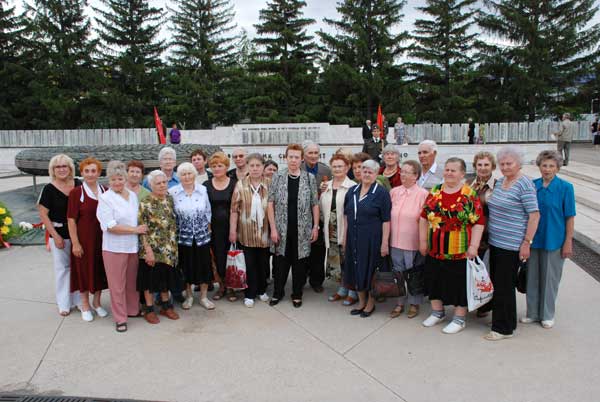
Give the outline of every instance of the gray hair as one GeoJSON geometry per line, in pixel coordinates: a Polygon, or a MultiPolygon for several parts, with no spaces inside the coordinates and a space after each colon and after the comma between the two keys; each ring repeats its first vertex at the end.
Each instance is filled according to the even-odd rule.
{"type": "Polygon", "coordinates": [[[432,151],[437,153],[437,144],[436,142],[432,140],[427,139],[422,141],[421,141],[418,146],[419,147],[424,146],[428,146],[432,151]]]}
{"type": "Polygon", "coordinates": [[[547,160],[552,160],[556,162],[558,169],[563,165],[563,159],[559,152],[552,150],[545,150],[540,152],[536,159],[536,164],[539,168],[543,162],[547,160]]]}
{"type": "Polygon", "coordinates": [[[106,177],[110,179],[110,178],[114,176],[118,176],[127,177],[127,172],[126,165],[121,161],[115,160],[113,160],[108,163],[106,170],[106,177]]]}
{"type": "Polygon", "coordinates": [[[508,157],[514,158],[519,164],[521,167],[524,163],[524,155],[520,148],[514,145],[508,145],[503,147],[498,151],[496,155],[498,163],[499,163],[504,159],[508,157]]]}
{"type": "Polygon", "coordinates": [[[197,171],[193,164],[189,162],[184,162],[177,167],[177,172],[179,176],[183,175],[185,173],[192,173],[196,178],[197,174],[197,171]]]}
{"type": "Polygon", "coordinates": [[[172,156],[173,159],[176,160],[176,152],[173,148],[169,147],[164,147],[159,151],[158,158],[159,162],[164,158],[167,156],[172,156]]]}
{"type": "Polygon", "coordinates": [[[382,152],[382,155],[384,155],[387,153],[393,153],[400,157],[400,153],[396,145],[392,144],[389,144],[385,146],[382,152]]]}
{"type": "Polygon", "coordinates": [[[305,140],[304,142],[303,140],[302,146],[305,153],[311,146],[315,146],[319,152],[320,150],[320,145],[311,140],[305,140]]]}
{"type": "Polygon", "coordinates": [[[380,169],[380,165],[377,161],[370,159],[365,161],[364,161],[362,165],[362,168],[366,168],[372,171],[376,174],[378,174],[380,169]]]}
{"type": "Polygon", "coordinates": [[[160,176],[164,176],[166,180],[167,177],[165,173],[160,170],[153,170],[147,175],[148,182],[151,188],[153,187],[155,179],[160,176]]]}
{"type": "Polygon", "coordinates": [[[254,160],[258,161],[263,165],[265,164],[265,160],[262,154],[258,153],[252,153],[248,155],[246,159],[248,163],[252,160],[254,160]]]}

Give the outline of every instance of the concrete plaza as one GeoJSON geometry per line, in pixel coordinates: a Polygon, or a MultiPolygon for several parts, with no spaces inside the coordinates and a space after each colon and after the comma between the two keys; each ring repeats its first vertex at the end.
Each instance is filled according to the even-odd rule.
{"type": "MultiPolygon", "coordinates": [[[[242,302],[219,301],[215,311],[206,311],[196,303],[189,312],[178,309],[182,319],[173,322],[161,317],[160,325],[151,326],[139,318],[130,319],[128,333],[116,334],[111,316],[86,324],[75,311],[65,318],[59,316],[54,301],[54,281],[51,256],[43,246],[15,247],[0,252],[0,393],[81,396],[159,401],[339,401],[432,401],[489,402],[596,401],[600,399],[600,367],[597,356],[600,327],[600,316],[592,307],[600,303],[600,284],[570,260],[566,262],[558,300],[555,328],[547,330],[537,324],[519,325],[514,338],[498,342],[485,341],[482,337],[489,329],[490,318],[477,319],[474,314],[469,314],[466,330],[456,335],[443,335],[440,327],[426,328],[420,324],[430,311],[425,304],[419,316],[411,320],[404,315],[396,319],[387,318],[395,301],[378,304],[376,312],[367,319],[350,316],[348,307],[327,302],[326,295],[335,290],[335,284],[327,281],[325,294],[316,294],[307,286],[302,308],[294,309],[288,299],[274,307],[258,301],[253,309],[246,308],[242,302]]],[[[583,173],[579,183],[574,179],[579,207],[586,208],[590,215],[581,214],[576,221],[579,232],[597,242],[599,185],[590,181],[594,154],[589,154],[592,160],[573,164],[573,171],[583,173]]],[[[0,179],[0,193],[31,185],[30,178],[0,179]]],[[[525,298],[518,294],[518,317],[525,314],[525,298]]],[[[23,216],[30,214],[31,205],[15,206],[23,216]]],[[[102,304],[109,310],[109,294],[105,291],[102,304]]],[[[534,175],[536,171],[528,168],[526,173],[534,175]]]]}

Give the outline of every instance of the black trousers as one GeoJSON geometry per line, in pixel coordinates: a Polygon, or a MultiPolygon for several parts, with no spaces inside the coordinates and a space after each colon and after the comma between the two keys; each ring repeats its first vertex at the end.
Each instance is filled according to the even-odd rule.
{"type": "Polygon", "coordinates": [[[325,245],[323,231],[319,229],[319,235],[318,240],[311,244],[311,252],[309,257],[309,261],[307,274],[310,286],[314,288],[323,285],[325,278],[325,269],[326,247],[325,245]]]}
{"type": "Polygon", "coordinates": [[[247,283],[248,287],[245,291],[245,297],[251,299],[255,299],[257,295],[265,293],[266,287],[266,279],[265,275],[266,271],[265,267],[269,266],[269,248],[258,248],[241,246],[242,251],[243,249],[246,266],[247,283]]]}
{"type": "Polygon", "coordinates": [[[273,257],[274,267],[274,287],[273,298],[281,300],[285,294],[285,287],[290,269],[292,270],[292,299],[302,299],[303,292],[303,288],[306,282],[306,272],[309,261],[309,257],[299,259],[294,256],[279,256],[277,255],[273,257]]]}
{"type": "Polygon", "coordinates": [[[517,326],[516,295],[515,291],[519,264],[519,251],[507,250],[490,245],[490,275],[494,288],[493,298],[491,302],[492,306],[492,331],[506,335],[511,335],[517,326]]]}

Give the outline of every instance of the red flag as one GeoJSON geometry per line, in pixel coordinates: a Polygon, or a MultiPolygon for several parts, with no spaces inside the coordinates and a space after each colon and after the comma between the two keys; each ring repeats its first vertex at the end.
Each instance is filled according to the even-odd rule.
{"type": "Polygon", "coordinates": [[[381,108],[381,104],[380,103],[378,107],[377,118],[377,124],[380,130],[380,137],[382,140],[386,137],[384,136],[388,133],[384,133],[383,121],[383,117],[381,108]]]}
{"type": "Polygon", "coordinates": [[[158,113],[156,106],[154,106],[154,120],[158,134],[159,138],[159,143],[162,144],[166,144],[166,138],[164,134],[163,125],[158,113]]]}

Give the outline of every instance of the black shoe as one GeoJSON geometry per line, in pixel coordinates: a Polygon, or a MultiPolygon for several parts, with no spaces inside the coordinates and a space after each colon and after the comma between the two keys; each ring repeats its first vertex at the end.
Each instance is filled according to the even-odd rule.
{"type": "Polygon", "coordinates": [[[281,300],[274,298],[273,298],[269,301],[269,305],[272,306],[276,306],[279,302],[281,300]]]}
{"type": "Polygon", "coordinates": [[[322,293],[324,290],[323,286],[319,285],[318,286],[314,286],[312,287],[315,292],[318,293],[322,293]]]}
{"type": "Polygon", "coordinates": [[[302,300],[293,300],[292,303],[293,301],[293,306],[296,308],[298,308],[302,306],[302,300]]]}
{"type": "Polygon", "coordinates": [[[360,313],[360,315],[362,318],[366,318],[370,316],[375,310],[376,309],[374,305],[372,310],[368,312],[364,310],[360,313]]]}
{"type": "Polygon", "coordinates": [[[350,313],[350,314],[354,316],[357,315],[361,315],[364,310],[364,307],[360,309],[352,309],[350,313]]]}
{"type": "Polygon", "coordinates": [[[174,296],[173,298],[175,301],[179,303],[183,303],[185,300],[185,298],[181,295],[177,296],[174,296]]]}

